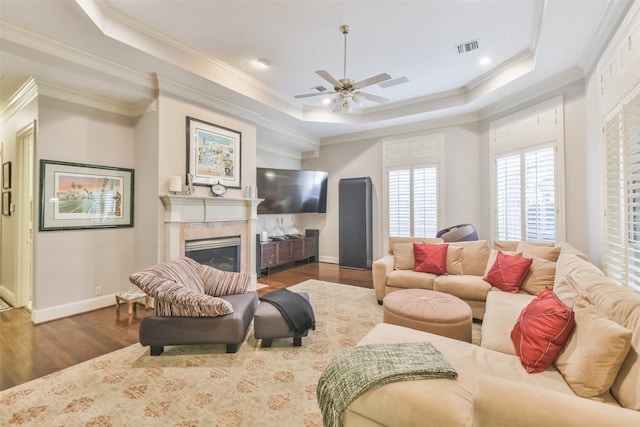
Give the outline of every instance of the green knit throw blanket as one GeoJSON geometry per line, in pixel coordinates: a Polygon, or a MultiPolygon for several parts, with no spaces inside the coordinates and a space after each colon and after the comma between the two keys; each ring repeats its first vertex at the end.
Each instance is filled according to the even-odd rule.
{"type": "Polygon", "coordinates": [[[376,344],[357,346],[342,352],[332,359],[319,380],[317,388],[317,396],[325,427],[334,427],[342,426],[342,415],[351,402],[369,390],[392,382],[438,378],[457,379],[457,373],[440,352],[429,342],[414,343],[376,344]]]}

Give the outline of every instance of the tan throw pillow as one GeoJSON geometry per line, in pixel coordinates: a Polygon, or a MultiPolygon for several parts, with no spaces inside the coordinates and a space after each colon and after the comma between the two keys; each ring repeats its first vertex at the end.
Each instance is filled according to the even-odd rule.
{"type": "Polygon", "coordinates": [[[395,260],[395,270],[413,270],[415,262],[414,253],[413,243],[411,242],[409,243],[398,243],[393,246],[393,252],[395,260]]]}
{"type": "Polygon", "coordinates": [[[543,291],[546,287],[553,288],[555,275],[556,263],[537,257],[532,257],[533,261],[530,267],[530,271],[521,286],[521,289],[531,294],[536,295],[543,291]]]}
{"type": "Polygon", "coordinates": [[[608,391],[612,385],[625,358],[630,348],[632,332],[598,312],[596,308],[583,299],[578,299],[573,307],[575,315],[576,326],[565,347],[556,360],[555,365],[574,392],[581,397],[589,398],[597,396],[608,391]]]}
{"type": "Polygon", "coordinates": [[[518,241],[513,241],[495,240],[492,245],[492,249],[493,249],[505,252],[515,252],[520,242],[518,241]]]}
{"type": "Polygon", "coordinates": [[[536,257],[548,260],[549,261],[556,262],[560,253],[561,249],[560,247],[554,247],[542,246],[530,243],[519,243],[517,250],[518,252],[522,252],[523,257],[532,258],[536,257]]]}
{"type": "Polygon", "coordinates": [[[490,252],[488,241],[484,240],[479,240],[477,241],[465,241],[452,243],[452,245],[462,247],[464,248],[463,261],[462,259],[464,275],[472,275],[483,276],[490,252]]]}
{"type": "Polygon", "coordinates": [[[463,255],[464,249],[461,247],[449,245],[447,255],[447,273],[450,275],[463,275],[463,255]]]}

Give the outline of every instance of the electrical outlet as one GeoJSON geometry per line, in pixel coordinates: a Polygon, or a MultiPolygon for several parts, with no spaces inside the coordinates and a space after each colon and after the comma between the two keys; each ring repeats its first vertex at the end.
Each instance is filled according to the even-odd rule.
{"type": "Polygon", "coordinates": [[[101,286],[97,286],[95,289],[95,296],[99,296],[102,295],[102,288],[101,286]]]}

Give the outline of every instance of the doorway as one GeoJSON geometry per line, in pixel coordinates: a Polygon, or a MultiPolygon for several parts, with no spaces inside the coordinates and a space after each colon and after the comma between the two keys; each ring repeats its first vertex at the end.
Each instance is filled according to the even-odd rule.
{"type": "Polygon", "coordinates": [[[34,226],[34,150],[36,122],[34,121],[16,133],[17,168],[18,188],[16,204],[16,211],[18,223],[17,258],[17,275],[18,283],[16,289],[16,307],[24,307],[31,310],[33,301],[33,248],[34,226]]]}

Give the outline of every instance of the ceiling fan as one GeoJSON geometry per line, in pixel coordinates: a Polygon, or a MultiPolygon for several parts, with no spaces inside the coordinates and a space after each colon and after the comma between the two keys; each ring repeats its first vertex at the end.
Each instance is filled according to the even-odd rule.
{"type": "Polygon", "coordinates": [[[385,103],[390,101],[386,98],[360,91],[362,88],[391,79],[390,75],[386,73],[382,73],[358,82],[352,79],[346,78],[347,56],[347,36],[351,28],[349,25],[341,25],[340,30],[344,35],[344,78],[338,80],[327,71],[323,70],[316,71],[317,74],[328,82],[333,86],[334,91],[330,92],[322,92],[297,95],[294,98],[303,98],[331,94],[338,94],[332,99],[330,104],[335,112],[339,111],[348,113],[352,111],[352,107],[349,101],[351,100],[360,106],[366,100],[381,103],[385,103]]]}

